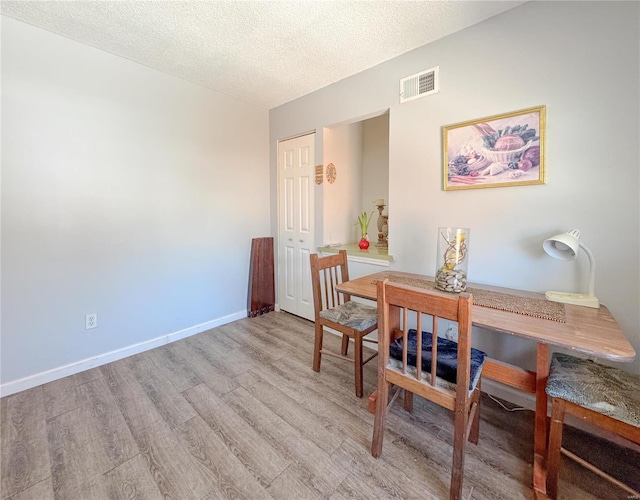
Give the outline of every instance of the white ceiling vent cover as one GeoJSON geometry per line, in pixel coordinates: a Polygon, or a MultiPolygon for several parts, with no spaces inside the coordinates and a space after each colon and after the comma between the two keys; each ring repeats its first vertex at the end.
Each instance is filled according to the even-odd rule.
{"type": "Polygon", "coordinates": [[[400,103],[402,103],[420,98],[432,94],[439,92],[439,83],[438,76],[439,66],[435,67],[401,79],[400,82],[400,103]]]}

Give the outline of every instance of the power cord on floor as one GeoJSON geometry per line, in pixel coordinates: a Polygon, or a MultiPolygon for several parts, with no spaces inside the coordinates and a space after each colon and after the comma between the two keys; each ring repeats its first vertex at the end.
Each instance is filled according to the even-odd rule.
{"type": "Polygon", "coordinates": [[[490,399],[491,399],[495,402],[505,410],[511,412],[518,411],[527,410],[527,408],[517,406],[512,408],[509,408],[506,406],[499,400],[490,394],[487,393],[490,399]]]}

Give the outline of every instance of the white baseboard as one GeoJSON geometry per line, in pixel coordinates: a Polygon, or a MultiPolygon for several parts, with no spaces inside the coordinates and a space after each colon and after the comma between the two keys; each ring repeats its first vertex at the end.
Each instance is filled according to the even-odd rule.
{"type": "Polygon", "coordinates": [[[59,367],[5,383],[0,385],[0,397],[8,396],[49,382],[93,368],[179,340],[246,317],[248,313],[244,310],[196,325],[142,342],[59,367]]]}

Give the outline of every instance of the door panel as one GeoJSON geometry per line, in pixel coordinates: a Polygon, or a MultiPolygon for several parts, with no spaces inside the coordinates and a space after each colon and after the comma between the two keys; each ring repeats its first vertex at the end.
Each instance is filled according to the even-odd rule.
{"type": "Polygon", "coordinates": [[[308,177],[300,177],[299,182],[300,201],[299,210],[300,221],[299,224],[300,232],[309,235],[311,232],[311,213],[312,208],[309,203],[310,191],[313,188],[308,177]]]}
{"type": "Polygon", "coordinates": [[[283,197],[284,199],[284,231],[289,232],[293,232],[295,228],[294,198],[295,194],[294,189],[294,180],[292,176],[284,179],[283,197]]]}
{"type": "Polygon", "coordinates": [[[309,166],[311,162],[310,157],[310,147],[308,146],[303,146],[299,148],[300,156],[300,167],[301,169],[305,168],[309,166]]]}
{"type": "Polygon", "coordinates": [[[301,249],[301,261],[303,265],[301,272],[301,281],[299,307],[301,312],[310,312],[312,319],[314,315],[313,302],[310,265],[310,254],[315,252],[311,249],[301,249]]]}
{"type": "Polygon", "coordinates": [[[296,272],[295,265],[295,249],[291,246],[285,247],[286,257],[286,266],[284,270],[285,274],[286,274],[285,279],[286,286],[284,291],[286,299],[295,301],[296,295],[296,285],[295,276],[296,272]]]}
{"type": "Polygon", "coordinates": [[[294,160],[293,162],[294,154],[294,149],[290,148],[285,151],[285,164],[284,166],[286,170],[292,170],[294,167],[294,160]]]}
{"type": "Polygon", "coordinates": [[[314,232],[314,150],[315,134],[311,134],[280,142],[278,146],[278,180],[279,229],[278,233],[279,263],[278,281],[279,295],[279,305],[282,310],[313,320],[314,316],[309,260],[310,254],[316,251],[314,232]]]}

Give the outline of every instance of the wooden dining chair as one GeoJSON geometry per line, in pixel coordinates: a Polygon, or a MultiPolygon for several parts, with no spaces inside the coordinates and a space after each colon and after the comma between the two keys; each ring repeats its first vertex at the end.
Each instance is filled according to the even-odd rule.
{"type": "Polygon", "coordinates": [[[615,434],[632,442],[640,445],[640,377],[614,367],[606,366],[587,360],[560,353],[553,353],[546,390],[552,405],[547,466],[547,495],[554,500],[558,495],[558,476],[561,457],[561,453],[574,460],[605,479],[609,480],[628,493],[628,498],[640,498],[640,492],[614,478],[587,461],[562,447],[563,426],[565,414],[569,414],[615,434]]]}
{"type": "Polygon", "coordinates": [[[376,307],[367,305],[352,301],[350,296],[337,292],[336,285],[349,280],[348,264],[346,251],[342,250],[337,254],[319,258],[317,254],[311,254],[310,259],[315,316],[315,337],[313,361],[313,371],[320,372],[322,355],[327,355],[353,362],[355,366],[355,392],[357,397],[363,397],[363,366],[377,355],[377,352],[363,361],[363,341],[377,343],[376,340],[364,338],[365,336],[377,329],[377,312],[376,307]],[[323,336],[325,327],[335,330],[342,334],[342,345],[340,354],[323,349],[323,336]],[[350,339],[354,341],[354,354],[353,358],[348,357],[348,350],[350,339]]]}
{"type": "Polygon", "coordinates": [[[412,404],[406,405],[414,393],[454,412],[453,456],[450,487],[450,499],[461,498],[464,467],[465,445],[467,440],[477,444],[479,433],[479,382],[486,354],[471,347],[472,321],[472,296],[466,293],[456,294],[421,289],[390,283],[386,280],[377,283],[377,294],[379,317],[379,350],[376,410],[371,451],[374,457],[380,457],[382,450],[386,413],[402,388],[405,392],[405,408],[410,409],[412,404]],[[439,318],[458,323],[458,343],[438,336],[439,318]],[[422,332],[423,319],[431,317],[431,333],[422,332]],[[389,403],[389,392],[393,386],[395,392],[389,403]],[[414,323],[417,328],[409,329],[414,323]]]}

